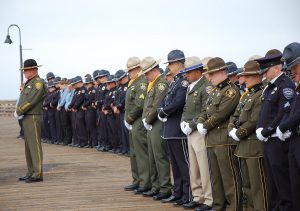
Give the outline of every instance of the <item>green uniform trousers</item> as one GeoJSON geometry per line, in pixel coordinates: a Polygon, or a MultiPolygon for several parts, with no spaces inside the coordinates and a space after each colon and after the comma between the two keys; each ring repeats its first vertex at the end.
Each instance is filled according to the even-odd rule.
{"type": "Polygon", "coordinates": [[[134,150],[136,156],[137,170],[139,178],[139,186],[142,187],[149,188],[151,187],[150,178],[150,174],[149,159],[148,155],[147,138],[147,132],[142,122],[142,117],[140,117],[133,123],[131,132],[132,134],[132,139],[134,150]]]}
{"type": "Polygon", "coordinates": [[[241,168],[243,188],[243,194],[244,192],[246,198],[246,202],[244,210],[247,211],[267,211],[268,209],[268,205],[267,190],[265,178],[266,178],[265,173],[263,161],[263,158],[248,158],[240,157],[241,168]]]}
{"type": "Polygon", "coordinates": [[[241,177],[239,169],[238,160],[234,153],[236,146],[232,145],[224,145],[222,146],[209,147],[207,148],[210,166],[212,187],[213,199],[213,207],[215,211],[240,211],[242,207],[241,204],[241,177]]]}
{"type": "Polygon", "coordinates": [[[136,156],[134,148],[132,138],[132,134],[130,130],[129,133],[129,140],[130,156],[131,172],[133,180],[132,184],[137,185],[139,185],[139,178],[137,165],[136,156]]]}
{"type": "Polygon", "coordinates": [[[166,151],[166,143],[161,137],[162,124],[163,123],[158,120],[156,120],[152,125],[152,130],[147,132],[148,153],[149,157],[150,173],[151,185],[152,183],[152,189],[156,189],[163,193],[167,193],[171,192],[172,184],[171,185],[170,170],[170,164],[166,151]]]}
{"type": "Polygon", "coordinates": [[[26,160],[28,171],[26,175],[31,176],[35,178],[43,178],[43,155],[41,143],[41,116],[39,115],[24,115],[23,122],[22,121],[23,126],[25,142],[25,152],[26,160]]]}

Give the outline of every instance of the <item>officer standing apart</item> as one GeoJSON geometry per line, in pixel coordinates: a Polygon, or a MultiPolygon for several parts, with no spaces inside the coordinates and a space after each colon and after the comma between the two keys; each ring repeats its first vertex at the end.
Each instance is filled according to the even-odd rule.
{"type": "Polygon", "coordinates": [[[261,109],[257,125],[256,135],[259,140],[265,143],[264,146],[264,159],[266,168],[268,189],[269,203],[270,210],[293,210],[291,195],[289,171],[288,163],[289,139],[284,142],[279,139],[276,134],[276,128],[288,115],[290,111],[292,101],[295,95],[294,93],[295,86],[291,79],[286,76],[282,71],[282,60],[281,62],[282,55],[280,51],[274,49],[269,51],[268,51],[264,58],[255,60],[260,63],[261,72],[268,81],[269,82],[263,92],[262,99],[261,109]]]}
{"type": "Polygon", "coordinates": [[[205,136],[198,133],[197,128],[197,119],[195,118],[205,112],[206,104],[208,93],[212,88],[209,84],[205,77],[202,76],[203,69],[203,65],[199,57],[189,57],[185,62],[185,68],[182,72],[190,84],[187,91],[186,102],[181,120],[181,129],[187,136],[188,140],[188,144],[190,168],[190,180],[193,197],[193,201],[182,206],[186,208],[196,208],[196,210],[210,210],[213,202],[211,184],[209,172],[207,153],[205,142],[205,136]]]}
{"type": "Polygon", "coordinates": [[[46,92],[45,86],[38,75],[38,66],[36,61],[32,59],[27,59],[24,63],[23,71],[24,75],[27,80],[21,93],[19,101],[17,106],[16,113],[19,117],[23,115],[23,125],[25,144],[25,153],[27,166],[28,170],[25,176],[19,178],[19,180],[26,181],[27,183],[43,181],[43,156],[41,142],[41,124],[42,102],[46,92]]]}
{"type": "Polygon", "coordinates": [[[175,203],[176,206],[180,206],[191,201],[192,199],[192,195],[190,187],[189,166],[187,139],[186,135],[180,130],[180,123],[184,105],[185,105],[186,92],[189,84],[187,80],[183,76],[179,71],[184,69],[185,55],[181,50],[172,50],[168,55],[168,67],[172,76],[174,77],[174,81],[170,85],[167,94],[162,102],[162,106],[158,114],[159,120],[163,122],[162,136],[167,142],[174,180],[173,194],[169,198],[161,200],[164,203],[175,203]]]}
{"type": "Polygon", "coordinates": [[[296,92],[295,98],[291,107],[291,111],[288,119],[280,124],[277,128],[277,134],[282,141],[290,137],[288,136],[289,130],[293,132],[289,142],[289,157],[288,155],[290,173],[292,197],[294,210],[300,210],[300,175],[300,127],[299,129],[300,121],[300,88],[299,84],[300,78],[300,43],[292,43],[285,47],[283,54],[283,59],[285,62],[287,70],[291,70],[293,82],[297,83],[296,92]]]}
{"type": "Polygon", "coordinates": [[[130,144],[130,150],[131,166],[133,181],[131,185],[123,187],[126,191],[135,190],[135,193],[140,194],[147,191],[151,188],[149,162],[147,144],[146,130],[143,125],[142,118],[143,107],[147,89],[147,83],[144,75],[140,75],[141,68],[140,65],[140,59],[136,57],[128,58],[127,65],[127,69],[130,79],[126,93],[125,104],[125,114],[124,121],[125,125],[130,132],[129,136],[130,144]]]}
{"type": "Polygon", "coordinates": [[[258,62],[254,61],[249,61],[244,65],[243,72],[239,73],[238,76],[242,76],[245,84],[248,91],[242,96],[234,114],[232,115],[228,126],[229,136],[233,138],[238,144],[234,154],[240,159],[241,172],[243,180],[242,181],[242,186],[246,199],[246,210],[251,210],[268,211],[268,203],[265,177],[265,173],[263,161],[263,143],[257,140],[255,131],[256,129],[256,123],[259,115],[261,104],[261,95],[263,90],[262,77],[259,73],[260,67],[258,62]]]}
{"type": "Polygon", "coordinates": [[[241,210],[241,180],[238,165],[238,159],[233,155],[237,144],[232,138],[228,137],[227,128],[230,116],[232,115],[239,101],[240,96],[239,89],[228,78],[226,71],[226,65],[223,59],[216,57],[209,60],[207,64],[207,71],[203,74],[208,74],[210,81],[215,88],[210,92],[205,113],[199,117],[197,127],[200,134],[206,134],[206,143],[210,164],[210,170],[212,182],[213,202],[213,206],[214,210],[219,211],[223,210],[230,211],[241,210]]]}
{"type": "Polygon", "coordinates": [[[145,100],[142,117],[144,126],[147,130],[147,135],[148,149],[151,181],[152,187],[150,191],[142,193],[145,197],[153,197],[154,200],[159,200],[167,198],[171,195],[171,188],[172,186],[170,176],[170,164],[166,152],[166,142],[161,138],[162,122],[158,120],[157,115],[157,108],[159,108],[162,100],[164,98],[168,88],[168,83],[161,74],[159,70],[159,60],[156,60],[151,57],[145,57],[141,62],[142,73],[145,75],[149,83],[147,90],[147,94],[145,100]]]}

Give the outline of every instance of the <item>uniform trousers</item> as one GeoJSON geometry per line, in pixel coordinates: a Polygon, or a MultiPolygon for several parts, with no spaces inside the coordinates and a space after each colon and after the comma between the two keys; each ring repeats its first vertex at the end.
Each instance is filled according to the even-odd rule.
{"type": "Polygon", "coordinates": [[[49,128],[50,130],[50,137],[51,143],[53,143],[57,141],[57,137],[56,124],[55,113],[55,109],[51,108],[50,107],[47,113],[48,113],[49,128]]]}
{"type": "Polygon", "coordinates": [[[121,134],[120,138],[121,140],[121,152],[124,153],[125,153],[129,152],[129,135],[128,130],[125,125],[124,122],[124,117],[125,113],[124,112],[120,112],[120,118],[121,134]]]}
{"type": "Polygon", "coordinates": [[[133,178],[132,184],[137,185],[139,185],[139,179],[137,163],[135,150],[134,148],[132,136],[132,132],[130,130],[129,132],[129,140],[130,162],[131,168],[132,180],[133,178]]]}
{"type": "Polygon", "coordinates": [[[86,146],[88,144],[87,141],[87,135],[85,121],[85,112],[82,110],[78,110],[79,111],[75,112],[76,114],[76,131],[79,146],[86,146]]]}
{"type": "Polygon", "coordinates": [[[96,110],[92,109],[87,109],[85,112],[85,121],[87,134],[88,144],[92,147],[97,146],[98,143],[97,136],[96,117],[96,110]]]}
{"type": "Polygon", "coordinates": [[[67,111],[64,109],[61,110],[62,118],[62,128],[64,136],[63,141],[63,143],[64,145],[71,144],[72,140],[72,112],[67,111]]]}

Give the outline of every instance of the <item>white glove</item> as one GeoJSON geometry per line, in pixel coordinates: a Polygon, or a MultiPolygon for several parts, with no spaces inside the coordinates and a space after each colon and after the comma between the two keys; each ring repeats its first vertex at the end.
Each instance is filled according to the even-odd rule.
{"type": "Polygon", "coordinates": [[[197,125],[197,129],[200,134],[205,135],[207,133],[207,129],[204,128],[202,123],[198,123],[197,125]]]}
{"type": "Polygon", "coordinates": [[[264,128],[258,128],[256,131],[256,135],[259,140],[263,142],[266,142],[268,139],[261,134],[261,133],[263,129],[264,128]]]}
{"type": "Polygon", "coordinates": [[[279,125],[276,129],[276,134],[281,141],[284,141],[291,136],[292,132],[291,134],[291,131],[288,130],[284,133],[282,133],[282,132],[279,127],[279,125]]]}
{"type": "Polygon", "coordinates": [[[189,123],[186,123],[185,128],[185,132],[187,133],[185,133],[187,136],[191,134],[192,130],[189,125],[189,123]]]}
{"type": "Polygon", "coordinates": [[[23,119],[24,117],[24,115],[20,115],[20,117],[15,110],[14,115],[14,117],[19,120],[23,119]]]}
{"type": "Polygon", "coordinates": [[[183,133],[185,133],[186,122],[184,121],[180,123],[180,127],[183,133]]]}
{"type": "Polygon", "coordinates": [[[132,125],[128,124],[124,118],[124,122],[125,126],[128,130],[132,130],[132,125]]]}
{"type": "Polygon", "coordinates": [[[237,129],[235,128],[234,128],[229,132],[229,136],[232,137],[235,141],[239,141],[241,140],[237,137],[236,133],[237,129]]]}
{"type": "Polygon", "coordinates": [[[158,119],[162,122],[166,122],[167,121],[167,117],[163,118],[161,118],[158,114],[158,119]]]}
{"type": "Polygon", "coordinates": [[[147,123],[145,117],[142,121],[144,125],[144,126],[146,129],[147,130],[151,131],[152,129],[152,125],[147,123]]]}

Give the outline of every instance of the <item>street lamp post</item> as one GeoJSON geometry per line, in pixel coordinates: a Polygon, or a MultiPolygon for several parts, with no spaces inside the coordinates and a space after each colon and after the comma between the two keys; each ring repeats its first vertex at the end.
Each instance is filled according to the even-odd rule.
{"type": "Polygon", "coordinates": [[[19,32],[19,43],[20,59],[20,66],[21,86],[23,83],[23,73],[21,68],[23,67],[22,49],[21,38],[21,31],[19,26],[15,24],[11,24],[8,28],[8,30],[6,38],[4,42],[5,43],[11,44],[12,42],[12,40],[10,38],[9,31],[10,27],[14,27],[13,26],[18,28],[19,32]]]}

